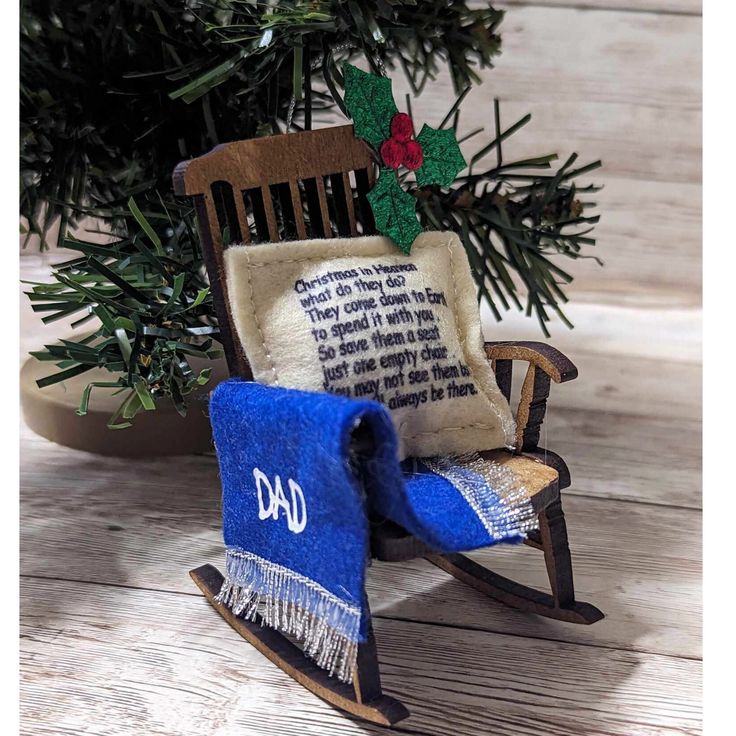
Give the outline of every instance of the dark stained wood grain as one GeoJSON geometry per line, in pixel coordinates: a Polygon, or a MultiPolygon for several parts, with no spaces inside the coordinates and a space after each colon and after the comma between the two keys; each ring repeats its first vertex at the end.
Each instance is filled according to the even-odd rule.
{"type": "Polygon", "coordinates": [[[221,144],[205,155],[181,163],[176,167],[173,177],[175,191],[178,195],[189,196],[206,194],[214,181],[226,181],[234,188],[243,191],[261,187],[266,182],[274,184],[284,182],[309,179],[343,171],[365,170],[373,166],[369,149],[353,135],[351,124],[318,130],[270,136],[221,144]]]}
{"type": "Polygon", "coordinates": [[[302,239],[306,239],[307,236],[303,210],[300,192],[298,184],[295,180],[290,180],[289,185],[292,201],[292,206],[295,218],[296,230],[297,236],[302,239]]]}

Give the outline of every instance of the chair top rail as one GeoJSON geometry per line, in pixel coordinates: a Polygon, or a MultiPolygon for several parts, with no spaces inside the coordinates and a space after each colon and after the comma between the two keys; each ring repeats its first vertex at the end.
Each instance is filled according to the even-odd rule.
{"type": "Polygon", "coordinates": [[[240,191],[302,179],[307,179],[354,170],[371,169],[373,161],[369,148],[353,135],[352,124],[309,131],[251,139],[222,144],[200,157],[182,162],[176,167],[173,176],[175,194],[189,196],[200,196],[208,193],[212,184],[217,181],[225,181],[240,191]]]}

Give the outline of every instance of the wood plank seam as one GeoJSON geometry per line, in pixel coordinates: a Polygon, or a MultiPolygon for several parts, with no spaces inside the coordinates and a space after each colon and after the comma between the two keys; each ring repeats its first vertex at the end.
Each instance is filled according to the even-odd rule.
{"type": "MultiPolygon", "coordinates": [[[[517,638],[532,641],[540,641],[563,644],[574,647],[597,649],[614,652],[644,654],[653,657],[674,660],[682,660],[696,662],[702,662],[704,658],[685,655],[678,655],[634,649],[629,649],[603,645],[586,642],[572,641],[556,638],[538,637],[506,631],[489,630],[472,626],[423,621],[405,617],[395,617],[372,613],[372,618],[380,620],[411,624],[424,627],[434,627],[465,631],[471,631],[505,637],[517,638]]],[[[183,596],[205,600],[200,593],[192,593],[127,586],[118,584],[60,578],[50,578],[34,575],[20,574],[20,579],[37,580],[51,580],[96,587],[104,589],[109,588],[157,593],[162,595],[183,596]]],[[[203,606],[202,610],[209,614],[212,610],[203,606]]],[[[249,646],[247,642],[243,642],[243,646],[249,646]]]]}
{"type": "Polygon", "coordinates": [[[696,18],[702,18],[702,9],[699,13],[671,8],[656,9],[652,8],[640,8],[633,6],[604,6],[588,4],[584,2],[574,3],[557,3],[553,4],[521,0],[504,0],[494,5],[500,9],[506,7],[523,7],[568,10],[572,10],[628,13],[644,15],[689,17],[696,18]]]}
{"type": "MultiPolygon", "coordinates": [[[[675,660],[686,660],[696,662],[702,662],[704,657],[684,654],[672,654],[644,648],[624,647],[602,644],[594,642],[583,642],[550,636],[536,636],[529,634],[521,634],[516,632],[457,623],[447,623],[439,621],[425,621],[413,618],[372,612],[372,618],[381,620],[394,621],[445,628],[453,630],[472,631],[526,639],[533,639],[548,642],[579,646],[615,652],[630,652],[665,657],[675,660]]],[[[501,608],[505,607],[503,604],[491,601],[488,605],[497,605],[501,608]]]]}
{"type": "MultiPolygon", "coordinates": [[[[520,634],[515,632],[456,623],[447,623],[439,621],[429,621],[403,616],[372,612],[372,619],[409,623],[421,626],[435,627],[466,631],[473,631],[528,640],[535,640],[617,652],[628,652],[672,659],[702,662],[704,658],[683,654],[676,655],[645,648],[627,647],[620,647],[592,642],[584,642],[549,636],[536,636],[532,634],[520,634]]],[[[21,573],[18,578],[22,579],[65,582],[89,586],[146,592],[199,599],[203,596],[198,592],[179,591],[107,582],[102,582],[75,578],[21,573]]],[[[503,604],[483,597],[481,605],[495,606],[499,608],[506,608],[503,604]]]]}

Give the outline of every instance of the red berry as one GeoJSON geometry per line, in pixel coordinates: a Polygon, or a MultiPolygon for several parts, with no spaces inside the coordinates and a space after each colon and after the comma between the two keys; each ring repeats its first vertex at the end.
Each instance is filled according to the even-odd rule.
{"type": "Polygon", "coordinates": [[[402,163],[407,169],[414,171],[420,168],[423,163],[423,153],[421,145],[417,141],[411,140],[404,144],[405,146],[404,154],[402,163]]]}
{"type": "Polygon", "coordinates": [[[386,140],[381,144],[380,151],[381,156],[386,165],[393,169],[398,169],[405,157],[405,144],[392,138],[386,140]]]}
{"type": "Polygon", "coordinates": [[[412,120],[408,114],[399,112],[392,117],[390,128],[391,134],[394,139],[401,142],[406,142],[412,137],[414,132],[412,120]]]}

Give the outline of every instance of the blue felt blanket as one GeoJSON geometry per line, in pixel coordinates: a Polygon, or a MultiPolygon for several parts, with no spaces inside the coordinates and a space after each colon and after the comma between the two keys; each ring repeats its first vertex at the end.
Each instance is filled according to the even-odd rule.
{"type": "Polygon", "coordinates": [[[364,598],[365,571],[369,561],[369,512],[396,522],[440,553],[468,550],[500,542],[519,542],[527,531],[536,527],[536,517],[524,489],[506,468],[478,457],[411,459],[399,464],[397,437],[388,411],[379,403],[231,380],[219,385],[211,397],[210,412],[223,489],[223,528],[227,554],[227,571],[220,598],[238,614],[253,618],[259,613],[264,623],[296,637],[316,663],[344,681],[351,681],[358,644],[366,639],[369,621],[364,598]],[[359,460],[354,451],[356,436],[363,437],[359,460]]]}

